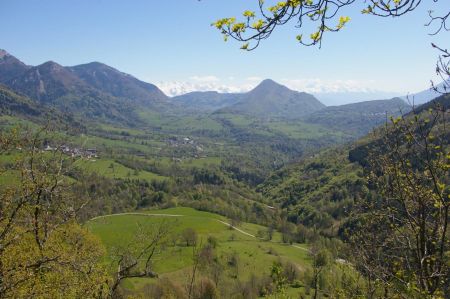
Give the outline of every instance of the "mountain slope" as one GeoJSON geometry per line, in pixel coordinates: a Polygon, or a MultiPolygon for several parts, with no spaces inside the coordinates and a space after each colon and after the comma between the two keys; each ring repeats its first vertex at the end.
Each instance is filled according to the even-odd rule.
{"type": "Polygon", "coordinates": [[[166,95],[154,85],[140,81],[132,76],[121,72],[111,67],[97,62],[71,67],[64,67],[52,61],[47,62],[37,66],[28,66],[23,63],[5,51],[0,50],[0,82],[17,93],[23,94],[42,105],[56,108],[61,111],[75,114],[85,119],[100,121],[116,122],[133,126],[140,122],[137,111],[144,109],[149,109],[157,112],[170,110],[171,108],[166,95]]]}
{"type": "Polygon", "coordinates": [[[89,89],[89,87],[73,74],[62,66],[54,62],[50,61],[37,66],[32,67],[20,76],[5,82],[9,87],[14,90],[22,93],[44,104],[47,104],[57,102],[57,99],[72,92],[77,93],[81,93],[89,89]]]}
{"type": "MultiPolygon", "coordinates": [[[[423,91],[403,97],[406,101],[411,103],[411,105],[414,104],[415,106],[424,104],[440,96],[441,94],[430,88],[423,91]]],[[[440,91],[444,91],[447,87],[450,82],[450,78],[446,84],[444,81],[439,84],[436,85],[436,88],[440,91]]]]}
{"type": "Polygon", "coordinates": [[[63,112],[73,113],[88,119],[102,120],[132,124],[136,122],[136,117],[133,111],[133,107],[129,102],[118,99],[89,86],[73,73],[64,67],[54,62],[50,61],[43,64],[28,69],[24,74],[5,83],[9,87],[16,92],[24,94],[43,105],[56,108],[63,112]]]}
{"type": "Polygon", "coordinates": [[[445,94],[447,95],[441,95],[424,104],[419,106],[414,109],[416,113],[420,113],[427,110],[431,108],[435,108],[436,105],[440,106],[444,109],[446,110],[450,109],[450,94],[445,94]]]}
{"type": "Polygon", "coordinates": [[[4,50],[0,49],[0,83],[4,83],[16,77],[20,76],[26,72],[30,67],[26,65],[22,62],[4,50]]]}
{"type": "Polygon", "coordinates": [[[74,74],[86,84],[94,88],[103,92],[119,98],[129,99],[134,102],[140,105],[147,106],[151,105],[156,101],[167,101],[168,97],[160,90],[155,85],[141,81],[130,75],[121,72],[107,65],[97,62],[85,64],[66,68],[74,74]]]}
{"type": "Polygon", "coordinates": [[[221,93],[214,91],[209,91],[205,92],[192,92],[182,95],[174,97],[171,100],[174,104],[182,106],[192,110],[209,112],[207,111],[213,111],[233,105],[240,101],[243,95],[242,94],[226,93],[221,93]]]}
{"type": "Polygon", "coordinates": [[[247,93],[243,94],[241,100],[232,106],[219,110],[221,112],[227,112],[250,115],[263,118],[276,118],[297,119],[308,114],[326,107],[312,95],[302,92],[294,91],[269,79],[263,81],[256,87],[247,93]]]}
{"type": "Polygon", "coordinates": [[[340,130],[358,137],[368,133],[375,127],[385,122],[387,117],[392,116],[397,116],[403,113],[407,113],[412,108],[400,98],[394,98],[389,100],[379,100],[363,102],[338,106],[331,106],[317,111],[305,118],[305,121],[309,123],[318,124],[330,128],[340,130]]]}
{"type": "Polygon", "coordinates": [[[5,86],[0,84],[0,116],[10,116],[22,120],[28,120],[37,124],[46,124],[47,121],[51,121],[53,125],[61,125],[63,129],[70,128],[71,131],[76,130],[85,131],[85,127],[70,114],[57,112],[53,109],[49,109],[24,96],[18,94],[5,86]]]}
{"type": "Polygon", "coordinates": [[[262,184],[258,187],[259,191],[274,204],[288,211],[288,220],[297,224],[301,224],[309,228],[313,228],[331,235],[336,235],[341,221],[346,218],[356,198],[364,197],[367,192],[362,167],[357,163],[351,163],[348,159],[348,147],[323,150],[314,156],[286,166],[275,172],[262,184]]]}
{"type": "MultiPolygon", "coordinates": [[[[369,167],[367,160],[369,149],[373,147],[380,149],[385,145],[381,134],[369,134],[360,139],[354,144],[341,147],[325,149],[311,157],[283,167],[276,171],[259,186],[258,190],[274,204],[286,209],[288,219],[292,222],[303,225],[311,229],[321,231],[326,234],[336,235],[339,229],[349,216],[356,202],[362,199],[375,199],[376,193],[367,183],[367,172],[369,167]]],[[[450,104],[450,96],[446,95],[434,100],[448,111],[450,104]]],[[[422,106],[427,109],[416,110],[419,116],[428,114],[427,110],[435,104],[430,103],[428,107],[422,106]]],[[[405,117],[414,117],[411,113],[405,117]]]]}
{"type": "Polygon", "coordinates": [[[7,86],[0,85],[0,115],[9,115],[31,117],[39,117],[44,115],[46,109],[44,109],[31,100],[23,96],[18,95],[11,90],[6,87],[7,86]]]}

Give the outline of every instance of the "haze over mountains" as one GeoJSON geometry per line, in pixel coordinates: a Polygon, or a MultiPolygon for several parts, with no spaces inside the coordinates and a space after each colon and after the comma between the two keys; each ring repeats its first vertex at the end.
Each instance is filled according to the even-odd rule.
{"type": "MultiPolygon", "coordinates": [[[[156,85],[141,81],[131,75],[122,72],[102,63],[95,62],[74,66],[66,67],[50,60],[38,66],[29,66],[5,51],[0,49],[0,83],[9,89],[15,93],[22,94],[38,104],[55,108],[65,113],[71,113],[90,120],[102,120],[135,126],[146,120],[143,111],[161,115],[212,114],[210,116],[227,114],[240,115],[257,119],[290,121],[297,120],[360,135],[365,133],[373,127],[385,120],[386,113],[396,115],[409,109],[405,101],[398,98],[388,100],[363,102],[333,107],[327,107],[313,95],[292,90],[270,79],[266,79],[253,89],[245,93],[193,92],[171,98],[165,95],[156,85]]],[[[421,102],[425,102],[433,95],[424,93],[421,97],[421,102]]]]}
{"type": "MultiPolygon", "coordinates": [[[[421,105],[426,103],[433,99],[442,95],[441,93],[431,88],[428,89],[414,94],[413,94],[403,97],[407,102],[416,105],[421,105]]],[[[435,85],[437,90],[442,92],[450,84],[450,80],[449,78],[448,83],[443,82],[439,84],[435,85]]]]}

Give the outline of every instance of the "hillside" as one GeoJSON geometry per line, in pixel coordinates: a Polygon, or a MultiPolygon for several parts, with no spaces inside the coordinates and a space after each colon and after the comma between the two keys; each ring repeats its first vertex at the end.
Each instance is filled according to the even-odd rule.
{"type": "Polygon", "coordinates": [[[86,129],[73,115],[56,111],[53,109],[49,109],[38,104],[25,96],[16,93],[5,86],[0,84],[0,117],[3,125],[8,124],[14,125],[18,123],[24,123],[36,125],[43,125],[48,122],[50,122],[54,125],[60,125],[65,126],[63,128],[69,127],[69,130],[78,130],[85,131],[86,129]]]}
{"type": "Polygon", "coordinates": [[[23,75],[30,67],[26,65],[22,62],[4,50],[0,49],[0,83],[4,83],[16,77],[23,75]]]}
{"type": "Polygon", "coordinates": [[[40,104],[55,108],[63,112],[68,112],[92,121],[104,121],[132,126],[138,125],[140,121],[136,111],[140,108],[158,110],[167,106],[167,98],[156,86],[141,81],[127,74],[123,73],[103,64],[95,63],[71,67],[64,67],[55,62],[50,61],[34,67],[27,66],[16,58],[4,51],[0,56],[0,81],[14,91],[25,95],[40,104]]]}
{"type": "MultiPolygon", "coordinates": [[[[385,145],[385,140],[381,139],[380,131],[383,128],[377,128],[374,134],[369,134],[357,140],[352,144],[333,148],[329,148],[298,162],[292,163],[272,173],[257,189],[261,193],[275,204],[286,210],[288,219],[294,223],[301,224],[310,229],[317,230],[327,235],[335,236],[339,231],[352,212],[356,202],[360,203],[377,197],[376,189],[367,182],[367,176],[370,171],[368,162],[369,150],[376,149],[378,154],[386,150],[385,145]]],[[[419,119],[428,117],[429,110],[437,103],[447,111],[447,121],[450,102],[450,95],[439,97],[433,101],[418,107],[415,111],[419,119]]],[[[443,139],[448,141],[448,136],[434,136],[433,140],[443,139]]],[[[412,112],[405,114],[406,122],[413,116],[412,112]]],[[[446,126],[442,122],[439,127],[446,126]]],[[[406,143],[407,138],[402,141],[406,143]]]]}
{"type": "Polygon", "coordinates": [[[168,97],[160,90],[155,85],[141,81],[130,75],[119,71],[107,65],[97,62],[85,64],[66,68],[69,70],[85,83],[94,88],[103,92],[119,98],[128,99],[140,106],[149,107],[156,101],[167,101],[168,97]]]}
{"type": "Polygon", "coordinates": [[[217,113],[234,113],[254,116],[254,117],[270,119],[271,118],[296,119],[326,107],[322,103],[313,96],[307,93],[294,91],[269,79],[263,81],[256,87],[252,90],[242,95],[240,101],[228,107],[218,110],[217,113]]]}
{"type": "Polygon", "coordinates": [[[17,94],[5,86],[0,85],[0,115],[10,115],[26,117],[43,117],[46,112],[45,109],[39,106],[34,102],[28,98],[17,94]]]}
{"type": "Polygon", "coordinates": [[[404,100],[416,106],[424,104],[434,99],[435,98],[441,96],[440,92],[443,92],[444,92],[444,87],[448,86],[450,82],[449,80],[447,83],[443,82],[439,83],[441,84],[436,84],[436,88],[441,91],[437,92],[431,88],[422,91],[417,93],[408,95],[404,97],[403,96],[404,100]]]}
{"type": "Polygon", "coordinates": [[[213,112],[213,111],[233,105],[240,101],[243,95],[241,94],[225,93],[221,93],[214,91],[209,91],[205,92],[192,92],[178,96],[172,98],[171,101],[175,104],[179,105],[187,109],[195,111],[213,112]]]}
{"type": "Polygon", "coordinates": [[[448,95],[443,95],[439,96],[428,102],[424,104],[414,108],[415,113],[420,113],[427,110],[431,108],[435,108],[436,106],[440,106],[444,109],[446,110],[450,109],[450,94],[446,94],[448,95]]]}
{"type": "Polygon", "coordinates": [[[348,158],[348,147],[333,149],[328,149],[310,158],[287,166],[275,172],[262,184],[258,187],[258,191],[275,204],[286,210],[289,221],[303,225],[309,228],[314,228],[328,235],[336,235],[341,223],[349,214],[356,198],[364,198],[368,194],[363,173],[363,168],[357,163],[350,162],[348,158]]]}
{"type": "Polygon", "coordinates": [[[325,127],[332,128],[343,131],[356,137],[360,137],[368,133],[374,128],[386,122],[387,119],[391,116],[397,116],[409,112],[411,108],[406,102],[399,98],[394,98],[389,100],[379,100],[362,102],[337,106],[330,106],[315,112],[307,116],[304,120],[309,123],[321,125],[325,127]]]}

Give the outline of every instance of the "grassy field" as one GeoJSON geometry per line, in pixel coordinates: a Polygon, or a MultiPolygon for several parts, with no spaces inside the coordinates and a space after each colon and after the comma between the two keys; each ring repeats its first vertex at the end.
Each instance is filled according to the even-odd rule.
{"type": "Polygon", "coordinates": [[[159,152],[164,143],[152,140],[146,141],[146,145],[141,143],[138,138],[135,142],[128,137],[121,137],[125,140],[112,139],[95,136],[90,136],[82,135],[76,137],[71,140],[74,144],[82,148],[86,148],[109,149],[115,152],[139,152],[151,154],[155,154],[159,152]]]}
{"type": "Polygon", "coordinates": [[[139,114],[140,118],[145,121],[145,123],[151,127],[159,129],[164,132],[181,133],[188,134],[197,131],[202,131],[219,132],[223,130],[223,126],[218,122],[208,116],[186,116],[182,115],[172,116],[164,116],[160,114],[156,113],[152,111],[140,111],[139,114]]]}
{"type": "Polygon", "coordinates": [[[291,138],[298,139],[310,139],[319,138],[329,134],[335,135],[339,137],[338,133],[317,125],[308,124],[300,122],[286,122],[275,121],[267,123],[267,127],[274,132],[284,134],[291,138]]]}
{"type": "Polygon", "coordinates": [[[36,124],[28,120],[13,116],[5,115],[0,115],[0,126],[4,129],[20,126],[26,127],[34,129],[38,127],[36,124]]]}
{"type": "Polygon", "coordinates": [[[110,159],[91,159],[89,160],[83,159],[76,161],[76,165],[85,171],[90,172],[95,172],[102,176],[110,178],[127,179],[125,178],[134,179],[139,179],[151,181],[152,180],[164,180],[168,178],[154,173],[142,170],[140,171],[136,171],[110,159]]]}
{"type": "MultiPolygon", "coordinates": [[[[239,258],[239,270],[224,269],[224,274],[228,280],[238,279],[244,281],[249,279],[252,274],[260,275],[269,273],[274,261],[290,261],[296,264],[299,269],[304,269],[309,266],[310,262],[307,252],[307,244],[295,244],[298,248],[280,242],[281,236],[276,232],[272,241],[264,241],[249,235],[255,235],[257,231],[265,228],[256,224],[242,223],[236,229],[232,229],[226,224],[231,222],[222,216],[189,208],[178,207],[164,210],[153,210],[143,211],[143,215],[121,214],[97,218],[90,221],[85,225],[95,234],[100,237],[108,252],[105,262],[110,264],[111,256],[118,247],[133,242],[133,235],[139,227],[149,229],[162,222],[171,227],[171,234],[176,236],[187,228],[192,228],[198,233],[199,237],[198,243],[205,244],[208,236],[212,236],[218,240],[217,253],[220,258],[225,258],[231,254],[237,254],[239,258]]],[[[168,245],[156,255],[154,269],[162,277],[166,277],[183,284],[189,275],[193,261],[192,256],[193,248],[185,246],[182,242],[177,242],[176,245],[168,245]]],[[[126,280],[123,285],[126,289],[138,291],[146,284],[151,283],[155,279],[143,278],[126,280]]]]}

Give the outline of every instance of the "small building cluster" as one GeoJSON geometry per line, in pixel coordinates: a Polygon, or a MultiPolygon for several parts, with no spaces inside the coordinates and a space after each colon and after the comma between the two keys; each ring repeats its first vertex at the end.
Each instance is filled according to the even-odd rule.
{"type": "MultiPolygon", "coordinates": [[[[173,137],[169,137],[166,141],[169,146],[177,148],[178,147],[182,147],[189,148],[190,155],[188,156],[195,158],[205,158],[208,156],[204,153],[204,149],[202,144],[201,144],[197,141],[189,137],[183,137],[171,136],[173,137]]],[[[177,159],[172,161],[176,162],[180,162],[178,160],[182,160],[177,158],[173,158],[173,159],[177,159]]]]}
{"type": "Polygon", "coordinates": [[[196,143],[194,140],[188,137],[182,137],[184,138],[178,137],[170,137],[167,139],[167,143],[171,146],[176,147],[186,145],[190,145],[194,146],[196,143]]]}
{"type": "Polygon", "coordinates": [[[63,152],[63,153],[72,157],[81,157],[89,159],[96,158],[98,158],[98,153],[96,149],[95,148],[85,149],[74,147],[72,147],[68,145],[63,145],[59,147],[53,147],[49,144],[45,144],[43,151],[56,151],[58,150],[63,152]]]}

